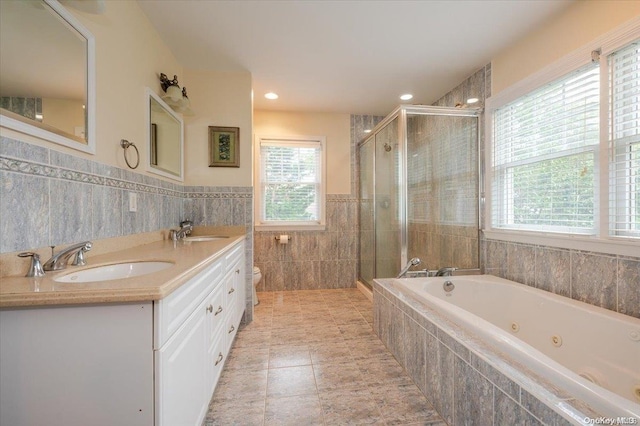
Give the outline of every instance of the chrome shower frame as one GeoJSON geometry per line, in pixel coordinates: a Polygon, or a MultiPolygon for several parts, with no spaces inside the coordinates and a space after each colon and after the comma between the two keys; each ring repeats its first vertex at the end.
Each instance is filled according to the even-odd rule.
{"type": "MultiPolygon", "coordinates": [[[[408,163],[407,154],[408,149],[407,120],[409,115],[422,115],[468,117],[474,117],[477,121],[477,135],[476,133],[478,152],[477,158],[478,176],[477,213],[478,243],[480,245],[480,235],[482,219],[482,207],[484,192],[483,150],[481,144],[483,108],[463,108],[417,105],[401,105],[396,108],[375,126],[365,139],[359,142],[357,146],[359,152],[363,145],[372,142],[374,146],[373,165],[374,169],[373,178],[374,189],[376,187],[376,159],[375,150],[376,134],[398,117],[398,147],[400,159],[399,170],[400,181],[398,185],[399,196],[398,216],[400,227],[400,264],[398,270],[408,262],[408,171],[407,167],[408,163]]],[[[373,228],[374,239],[376,235],[376,208],[373,208],[373,228]]],[[[481,272],[481,251],[478,246],[478,268],[472,271],[481,272]]],[[[361,278],[360,270],[360,257],[358,263],[358,279],[362,282],[367,282],[361,278]]],[[[373,247],[373,257],[377,260],[376,245],[374,242],[373,247]]],[[[377,194],[374,190],[373,205],[377,206],[377,194]]],[[[361,187],[358,186],[358,200],[361,199],[361,187]]],[[[378,276],[374,262],[374,277],[378,276]]]]}

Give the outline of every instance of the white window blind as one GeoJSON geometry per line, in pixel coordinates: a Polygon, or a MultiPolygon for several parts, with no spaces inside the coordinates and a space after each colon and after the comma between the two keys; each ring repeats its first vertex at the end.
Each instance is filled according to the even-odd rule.
{"type": "Polygon", "coordinates": [[[323,220],[322,212],[324,199],[322,176],[322,151],[323,147],[321,141],[286,141],[270,140],[260,142],[261,168],[260,166],[261,208],[259,223],[266,224],[290,223],[295,224],[321,224],[323,220]]]}
{"type": "Polygon", "coordinates": [[[609,55],[610,133],[609,141],[610,147],[610,235],[640,237],[640,46],[640,42],[635,42],[609,55]]]}
{"type": "Polygon", "coordinates": [[[590,64],[495,110],[493,117],[492,200],[492,223],[494,228],[539,230],[586,234],[595,234],[596,191],[597,184],[597,149],[599,142],[599,70],[596,64],[590,64]]]}

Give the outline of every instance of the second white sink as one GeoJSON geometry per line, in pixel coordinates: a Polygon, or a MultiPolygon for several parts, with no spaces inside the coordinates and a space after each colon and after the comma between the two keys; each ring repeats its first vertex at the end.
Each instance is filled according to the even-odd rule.
{"type": "Polygon", "coordinates": [[[135,262],[121,263],[94,267],[73,272],[54,278],[54,281],[66,283],[82,283],[113,280],[127,278],[144,275],[160,271],[175,265],[171,262],[159,261],[142,261],[140,262],[135,262]]]}

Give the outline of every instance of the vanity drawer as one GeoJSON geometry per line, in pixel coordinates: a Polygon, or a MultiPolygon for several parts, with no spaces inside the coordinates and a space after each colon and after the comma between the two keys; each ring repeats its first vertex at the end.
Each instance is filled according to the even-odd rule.
{"type": "Polygon", "coordinates": [[[155,323],[157,326],[154,332],[154,349],[159,349],[184,322],[187,318],[221,280],[223,275],[223,264],[222,260],[217,260],[204,271],[197,275],[167,297],[154,303],[154,308],[155,323]]]}

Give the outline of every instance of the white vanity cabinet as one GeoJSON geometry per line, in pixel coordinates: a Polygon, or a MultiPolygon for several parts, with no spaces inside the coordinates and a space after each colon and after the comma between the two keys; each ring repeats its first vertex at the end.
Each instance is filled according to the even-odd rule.
{"type": "Polygon", "coordinates": [[[244,241],[240,240],[228,249],[201,272],[163,299],[151,302],[85,305],[32,308],[0,309],[0,424],[18,426],[39,424],[73,426],[80,425],[201,426],[208,406],[244,312],[244,241]]]}
{"type": "Polygon", "coordinates": [[[155,303],[156,324],[160,325],[154,341],[156,385],[156,426],[200,425],[206,414],[209,402],[238,328],[244,311],[244,283],[235,278],[241,274],[244,263],[244,242],[231,247],[224,256],[169,296],[155,303]],[[189,307],[183,310],[177,306],[189,307]],[[242,296],[242,306],[238,301],[242,296]]]}

